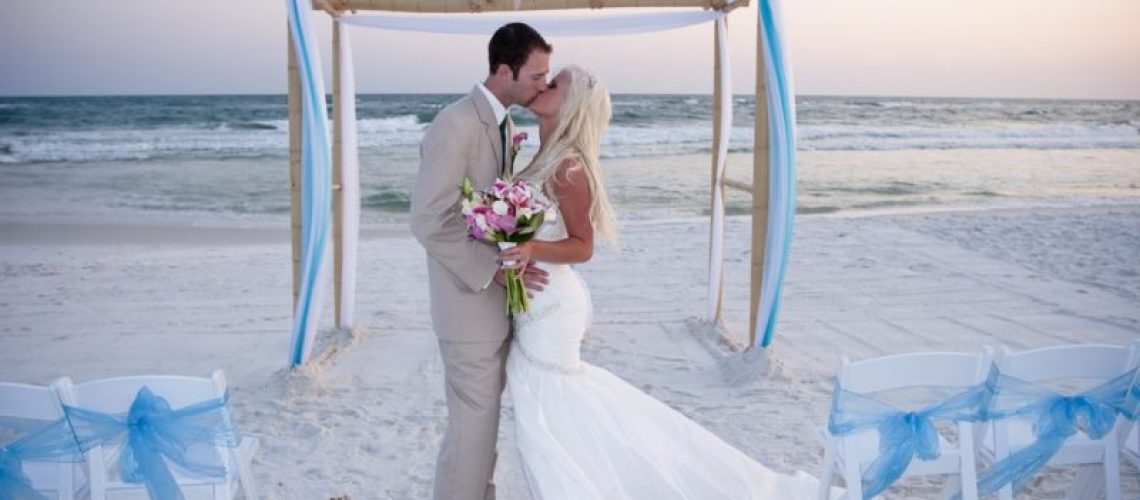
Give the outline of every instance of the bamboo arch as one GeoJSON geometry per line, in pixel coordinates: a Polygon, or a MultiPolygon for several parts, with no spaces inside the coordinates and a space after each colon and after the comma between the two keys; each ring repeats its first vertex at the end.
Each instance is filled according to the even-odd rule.
{"type": "MultiPolygon", "coordinates": [[[[737,352],[744,349],[759,351],[757,333],[766,330],[761,347],[767,347],[774,323],[774,314],[766,319],[769,325],[758,325],[769,227],[770,192],[774,192],[770,176],[772,140],[769,127],[769,108],[772,97],[764,73],[771,70],[771,62],[759,47],[772,41],[765,38],[764,9],[771,0],[758,0],[761,10],[757,51],[753,167],[753,181],[748,183],[727,178],[722,173],[727,148],[713,148],[710,188],[711,192],[708,307],[703,326],[711,333],[723,332],[724,273],[721,246],[717,241],[716,223],[723,224],[725,189],[736,189],[752,196],[752,223],[749,332],[748,346],[741,346],[728,337],[730,351],[737,352]]],[[[337,19],[342,12],[363,10],[426,13],[463,13],[615,8],[624,7],[679,7],[712,9],[726,12],[749,5],[749,0],[730,1],[726,0],[312,0],[312,9],[328,11],[334,22],[333,38],[334,110],[341,110],[340,59],[340,32],[337,19]]],[[[294,307],[301,287],[302,233],[301,195],[302,191],[301,84],[295,43],[288,43],[290,177],[294,307]]],[[[341,318],[344,307],[341,286],[344,219],[341,211],[346,180],[342,170],[344,159],[338,150],[343,135],[338,120],[334,120],[332,170],[334,268],[336,319],[337,328],[351,327],[351,317],[341,318]]],[[[731,116],[731,95],[723,96],[720,91],[721,65],[720,40],[727,35],[723,24],[717,22],[714,26],[714,55],[715,59],[713,100],[714,144],[722,144],[721,127],[716,126],[727,112],[731,116]]],[[[290,23],[289,40],[296,40],[290,23]]],[[[775,279],[782,279],[782,264],[775,279]]],[[[775,98],[794,99],[794,96],[782,95],[775,98]]]]}

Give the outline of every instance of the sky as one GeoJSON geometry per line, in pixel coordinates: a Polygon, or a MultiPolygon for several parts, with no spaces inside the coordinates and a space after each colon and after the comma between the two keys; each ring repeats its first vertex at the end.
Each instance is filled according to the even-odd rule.
{"type": "MultiPolygon", "coordinates": [[[[1140,0],[785,0],[781,2],[797,94],[903,96],[1114,99],[1140,100],[1140,0]]],[[[284,0],[1,0],[0,5],[0,95],[207,94],[285,93],[286,24],[284,0]]],[[[574,63],[591,68],[617,93],[710,93],[712,84],[712,24],[659,33],[588,38],[549,38],[555,47],[553,66],[574,63]]],[[[430,35],[353,28],[358,92],[465,92],[486,74],[486,36],[430,35]]],[[[729,18],[730,48],[734,92],[751,95],[755,83],[756,5],[735,11],[729,18]]],[[[312,17],[322,42],[326,73],[332,68],[327,58],[331,48],[329,17],[319,12],[312,17]]]]}

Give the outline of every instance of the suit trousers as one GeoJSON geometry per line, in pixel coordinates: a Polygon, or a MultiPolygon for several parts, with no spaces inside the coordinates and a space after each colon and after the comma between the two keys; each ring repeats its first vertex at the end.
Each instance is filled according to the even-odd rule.
{"type": "Polygon", "coordinates": [[[501,341],[475,341],[471,342],[440,340],[440,350],[445,370],[445,389],[448,412],[448,426],[437,461],[433,499],[438,500],[491,500],[495,498],[493,476],[497,453],[496,449],[502,395],[505,385],[505,368],[511,337],[501,341]]]}

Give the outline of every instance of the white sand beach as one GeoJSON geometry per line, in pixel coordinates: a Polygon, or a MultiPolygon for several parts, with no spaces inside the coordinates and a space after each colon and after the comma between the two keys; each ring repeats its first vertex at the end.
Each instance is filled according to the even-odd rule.
{"type": "MultiPolygon", "coordinates": [[[[326,335],[322,341],[330,355],[296,374],[284,371],[290,327],[290,273],[287,229],[186,225],[32,222],[25,219],[0,224],[0,380],[43,384],[65,374],[78,381],[127,374],[172,373],[205,376],[217,367],[226,370],[239,426],[263,442],[253,467],[266,498],[321,499],[333,497],[411,499],[429,497],[434,463],[445,422],[441,366],[427,313],[426,272],[422,250],[401,224],[369,228],[361,247],[357,335],[326,335]]],[[[580,269],[592,288],[596,317],[585,348],[585,360],[613,371],[687,415],[776,471],[818,473],[822,453],[811,433],[825,422],[835,360],[840,353],[855,359],[921,350],[975,350],[986,344],[1020,349],[1077,342],[1124,344],[1140,337],[1140,199],[1121,199],[1110,205],[1059,208],[1035,207],[965,211],[805,215],[798,217],[779,328],[772,353],[776,368],[767,376],[739,387],[725,384],[714,358],[688,330],[685,322],[705,311],[706,219],[695,216],[625,220],[620,251],[605,249],[580,269]]],[[[728,221],[726,318],[738,335],[746,328],[749,218],[734,215],[728,221]]],[[[504,410],[497,480],[501,499],[527,499],[526,487],[514,449],[509,397],[504,410]]],[[[1072,479],[1073,469],[1052,469],[1030,485],[1028,498],[1061,498],[1072,479]]],[[[888,498],[929,498],[938,491],[939,483],[909,480],[890,492],[888,498]]],[[[1140,472],[1126,463],[1123,470],[1125,497],[1140,496],[1140,472]]]]}

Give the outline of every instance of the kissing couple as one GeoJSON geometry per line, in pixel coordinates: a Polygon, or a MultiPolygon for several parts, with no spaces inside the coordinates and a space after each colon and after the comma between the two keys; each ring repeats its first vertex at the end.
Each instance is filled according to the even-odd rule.
{"type": "Polygon", "coordinates": [[[670,407],[605,370],[581,361],[580,348],[592,310],[586,284],[571,266],[591,260],[596,239],[612,243],[616,234],[614,211],[607,198],[599,157],[600,142],[611,117],[611,100],[603,81],[579,66],[567,66],[550,78],[551,45],[533,28],[520,22],[499,27],[488,43],[489,74],[469,94],[441,110],[426,131],[410,210],[412,231],[427,252],[431,315],[444,367],[448,425],[436,465],[435,500],[475,500],[496,498],[493,480],[502,394],[508,385],[514,408],[516,440],[531,497],[545,500],[640,499],[806,499],[818,496],[819,482],[808,475],[778,475],[670,407]],[[468,178],[476,189],[486,189],[498,179],[520,179],[542,190],[553,204],[558,216],[540,228],[533,239],[506,250],[470,237],[461,213],[459,187],[468,178]],[[513,106],[525,107],[537,117],[540,147],[533,159],[516,173],[510,139],[515,133],[509,110],[513,106]],[[527,312],[508,316],[505,271],[517,272],[533,297],[527,312]]]}

